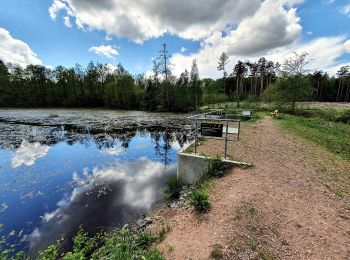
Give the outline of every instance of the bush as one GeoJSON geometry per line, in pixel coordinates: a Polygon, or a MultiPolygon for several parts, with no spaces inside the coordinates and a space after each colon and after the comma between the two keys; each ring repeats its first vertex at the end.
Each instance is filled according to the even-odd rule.
{"type": "Polygon", "coordinates": [[[204,177],[207,178],[219,178],[224,176],[225,174],[226,168],[225,164],[219,156],[215,157],[217,158],[211,159],[209,160],[208,165],[204,173],[204,177]]]}
{"type": "Polygon", "coordinates": [[[204,191],[197,189],[192,194],[190,198],[190,204],[195,207],[195,209],[199,212],[203,213],[208,211],[210,207],[210,204],[209,199],[207,195],[204,191]]]}
{"type": "Polygon", "coordinates": [[[181,192],[184,185],[182,179],[175,177],[168,179],[166,183],[167,185],[167,189],[166,187],[165,193],[169,196],[167,197],[175,199],[179,198],[181,192]]]}

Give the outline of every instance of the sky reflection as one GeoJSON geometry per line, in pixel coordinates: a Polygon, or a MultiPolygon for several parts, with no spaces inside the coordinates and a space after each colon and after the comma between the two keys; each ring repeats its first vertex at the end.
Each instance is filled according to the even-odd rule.
{"type": "Polygon", "coordinates": [[[27,141],[23,141],[19,148],[17,148],[13,155],[11,162],[12,167],[17,168],[15,167],[19,167],[23,165],[30,166],[34,164],[36,160],[45,156],[46,156],[50,148],[49,146],[45,145],[40,145],[42,144],[36,142],[34,143],[30,143],[27,141]]]}
{"type": "Polygon", "coordinates": [[[52,143],[31,142],[25,139],[19,145],[12,148],[10,142],[6,148],[0,146],[0,223],[4,224],[0,236],[5,235],[9,244],[17,244],[16,249],[36,252],[64,235],[67,239],[74,235],[81,225],[91,233],[132,222],[139,218],[162,197],[166,179],[171,176],[176,174],[176,162],[177,152],[186,141],[182,135],[174,132],[138,131],[112,136],[105,133],[93,135],[89,133],[71,133],[67,135],[64,129],[63,134],[57,133],[61,139],[54,139],[52,143]]]}

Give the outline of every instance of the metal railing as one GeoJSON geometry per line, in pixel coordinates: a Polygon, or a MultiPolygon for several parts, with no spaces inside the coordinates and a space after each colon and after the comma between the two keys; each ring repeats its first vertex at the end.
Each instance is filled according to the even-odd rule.
{"type": "MultiPolygon", "coordinates": [[[[227,150],[228,142],[239,141],[240,136],[241,124],[241,120],[237,114],[238,113],[231,113],[225,110],[216,110],[211,112],[190,116],[189,119],[193,121],[192,127],[195,141],[194,142],[194,153],[197,154],[197,143],[198,137],[209,139],[213,139],[224,140],[224,158],[227,159],[227,150]],[[222,137],[206,135],[202,135],[202,123],[211,124],[209,123],[216,124],[220,126],[222,125],[222,137]],[[229,134],[236,134],[238,138],[234,139],[229,139],[229,134]],[[201,132],[199,135],[198,126],[199,122],[201,125],[201,132]],[[237,124],[237,128],[231,128],[232,124],[237,124]]],[[[243,111],[250,111],[250,118],[252,114],[252,110],[242,110],[242,115],[245,116],[243,111]]],[[[244,113],[247,115],[249,113],[244,113]]]]}

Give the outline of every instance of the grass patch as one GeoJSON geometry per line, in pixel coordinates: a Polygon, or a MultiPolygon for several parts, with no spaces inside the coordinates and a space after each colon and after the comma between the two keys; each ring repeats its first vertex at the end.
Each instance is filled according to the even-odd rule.
{"type": "Polygon", "coordinates": [[[208,164],[203,174],[203,177],[206,178],[220,178],[224,176],[227,168],[223,160],[218,156],[215,158],[209,159],[208,164]]]}
{"type": "Polygon", "coordinates": [[[262,260],[273,260],[277,258],[269,251],[265,249],[263,249],[263,250],[259,252],[259,256],[260,256],[262,260]]]}
{"type": "Polygon", "coordinates": [[[55,259],[59,258],[64,259],[85,259],[89,258],[94,259],[157,259],[163,259],[159,251],[150,248],[151,244],[157,241],[157,237],[155,234],[142,230],[120,229],[116,229],[108,233],[102,233],[90,238],[87,232],[79,231],[73,240],[74,243],[73,250],[59,255],[57,248],[59,246],[60,242],[52,246],[40,254],[40,259],[55,259]]]}
{"type": "Polygon", "coordinates": [[[208,196],[204,191],[200,189],[196,189],[192,194],[190,198],[190,204],[200,213],[204,213],[208,211],[210,207],[210,204],[208,196]]]}
{"type": "Polygon", "coordinates": [[[183,188],[184,184],[181,178],[173,177],[171,178],[169,178],[166,183],[167,187],[165,191],[164,191],[166,195],[170,198],[174,199],[178,199],[183,188]]]}
{"type": "Polygon", "coordinates": [[[339,155],[346,160],[350,160],[350,129],[349,125],[344,123],[336,122],[329,121],[325,119],[317,117],[313,118],[307,118],[300,116],[295,116],[287,115],[283,119],[278,121],[282,127],[290,131],[305,139],[316,143],[325,148],[331,152],[339,155]]]}
{"type": "Polygon", "coordinates": [[[264,118],[267,114],[266,112],[254,112],[252,118],[247,122],[251,123],[255,123],[260,120],[264,118]]]}
{"type": "Polygon", "coordinates": [[[158,239],[159,241],[163,241],[165,238],[166,234],[170,232],[171,230],[171,226],[168,220],[164,220],[164,221],[159,231],[158,239]]]}
{"type": "Polygon", "coordinates": [[[216,245],[213,245],[213,248],[210,255],[211,259],[215,259],[215,260],[219,259],[223,259],[224,255],[222,246],[218,244],[214,244],[216,245]]]}
{"type": "MultiPolygon", "coordinates": [[[[68,260],[73,259],[106,259],[129,260],[139,259],[150,260],[163,260],[164,258],[158,250],[151,248],[152,244],[158,241],[158,237],[156,234],[140,229],[117,228],[112,231],[107,233],[99,233],[91,237],[82,229],[77,233],[73,239],[73,249],[63,253],[62,247],[64,238],[59,240],[37,255],[35,259],[45,260],[58,259],[68,260]]],[[[13,249],[2,250],[2,246],[5,242],[4,238],[0,243],[0,259],[32,259],[33,257],[26,256],[21,252],[14,255],[13,253],[13,249]]]]}
{"type": "Polygon", "coordinates": [[[350,166],[349,162],[350,158],[350,128],[348,124],[337,122],[329,121],[323,118],[318,117],[310,118],[306,118],[302,116],[295,116],[287,115],[285,118],[278,121],[284,130],[298,137],[316,145],[315,149],[319,149],[319,152],[313,153],[305,153],[306,158],[307,157],[317,170],[317,174],[316,178],[331,191],[339,197],[343,197],[350,193],[350,174],[349,176],[350,166]],[[330,152],[331,154],[324,152],[326,151],[330,152]]]}

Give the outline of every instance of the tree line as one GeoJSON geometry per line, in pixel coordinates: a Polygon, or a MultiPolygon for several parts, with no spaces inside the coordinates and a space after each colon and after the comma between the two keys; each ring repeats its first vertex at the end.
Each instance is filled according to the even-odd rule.
{"type": "Polygon", "coordinates": [[[112,69],[109,65],[91,62],[84,68],[78,64],[71,68],[60,66],[53,69],[40,65],[29,65],[24,68],[15,64],[6,64],[0,60],[0,107],[100,107],[154,111],[186,112],[197,109],[199,105],[216,103],[225,101],[258,100],[272,101],[277,100],[292,101],[312,101],[349,102],[350,94],[350,66],[344,66],[340,68],[336,76],[330,76],[326,73],[321,71],[310,72],[304,68],[307,63],[307,54],[298,54],[281,64],[269,61],[263,57],[256,62],[238,61],[231,72],[227,69],[229,62],[229,56],[224,53],[219,57],[217,70],[224,72],[222,78],[216,79],[205,78],[200,80],[196,60],[194,60],[190,71],[186,70],[177,78],[171,72],[170,56],[165,43],[159,53],[159,57],[153,60],[153,76],[147,77],[143,75],[132,75],[120,64],[112,69]],[[289,86],[290,93],[281,91],[281,85],[289,86]]]}

